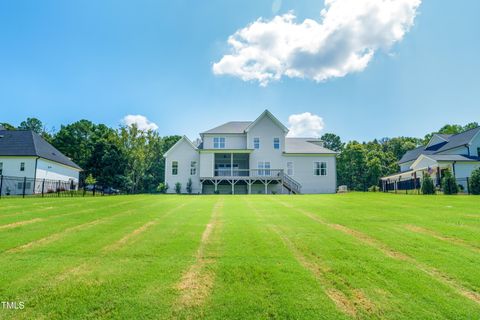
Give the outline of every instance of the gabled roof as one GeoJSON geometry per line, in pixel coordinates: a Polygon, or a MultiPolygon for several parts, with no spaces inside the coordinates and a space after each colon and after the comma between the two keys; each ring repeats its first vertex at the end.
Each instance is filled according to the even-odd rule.
{"type": "Polygon", "coordinates": [[[316,143],[320,142],[320,139],[300,138],[285,138],[285,153],[288,154],[336,154],[336,152],[326,148],[316,143]]]}
{"type": "Polygon", "coordinates": [[[206,131],[201,134],[243,134],[248,126],[253,122],[251,121],[230,121],[212,129],[206,131]]]}
{"type": "Polygon", "coordinates": [[[438,150],[438,152],[440,152],[451,149],[469,144],[472,140],[480,131],[480,127],[477,127],[458,134],[453,135],[448,138],[448,143],[438,150]]]}
{"type": "Polygon", "coordinates": [[[70,159],[63,154],[46,141],[39,135],[33,131],[11,130],[0,130],[0,156],[34,156],[42,158],[62,164],[76,169],[81,170],[81,168],[70,159]]]}
{"type": "Polygon", "coordinates": [[[456,148],[463,146],[468,145],[477,134],[480,134],[480,126],[461,133],[452,135],[444,134],[434,134],[440,136],[443,140],[447,140],[434,145],[428,146],[422,146],[412,150],[406,152],[403,156],[399,161],[399,164],[415,160],[421,155],[428,155],[439,154],[444,151],[456,148]]]}
{"type": "Polygon", "coordinates": [[[247,132],[256,125],[259,121],[265,117],[269,117],[272,121],[286,133],[288,133],[288,128],[283,125],[274,115],[267,110],[265,110],[262,114],[245,129],[245,132],[247,132]]]}
{"type": "Polygon", "coordinates": [[[184,136],[177,141],[166,153],[165,151],[163,158],[167,157],[170,152],[183,142],[187,142],[194,150],[197,150],[197,148],[189,138],[184,135],[184,136]]]}

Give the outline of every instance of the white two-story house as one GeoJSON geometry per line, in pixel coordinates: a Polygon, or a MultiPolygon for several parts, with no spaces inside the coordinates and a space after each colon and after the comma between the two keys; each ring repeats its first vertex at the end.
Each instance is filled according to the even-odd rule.
{"type": "Polygon", "coordinates": [[[479,127],[457,134],[434,134],[430,140],[425,146],[421,146],[405,153],[399,162],[400,169],[399,173],[381,178],[382,186],[384,190],[411,189],[419,187],[424,176],[429,175],[437,186],[440,186],[444,172],[447,170],[456,178],[458,184],[463,186],[464,191],[468,191],[468,179],[471,175],[472,171],[480,167],[480,127],[479,127]]]}
{"type": "Polygon", "coordinates": [[[255,194],[264,193],[336,193],[336,152],[323,147],[323,142],[316,138],[287,138],[288,129],[266,109],[255,121],[231,121],[201,133],[198,142],[194,143],[184,136],[165,155],[165,183],[169,185],[168,193],[174,193],[176,184],[181,183],[181,193],[186,193],[188,181],[192,182],[192,193],[255,194]]]}

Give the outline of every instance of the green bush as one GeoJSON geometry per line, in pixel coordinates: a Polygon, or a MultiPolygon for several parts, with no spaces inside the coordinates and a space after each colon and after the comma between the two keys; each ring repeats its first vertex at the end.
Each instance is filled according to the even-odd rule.
{"type": "Polygon", "coordinates": [[[479,195],[480,193],[480,167],[472,172],[469,183],[470,193],[475,195],[479,195]]]}
{"type": "Polygon", "coordinates": [[[220,191],[218,189],[214,191],[214,194],[220,194],[220,191]]]}
{"type": "Polygon", "coordinates": [[[433,194],[435,194],[435,187],[432,179],[429,175],[425,175],[422,181],[421,190],[422,194],[428,195],[433,194]]]}
{"type": "Polygon", "coordinates": [[[180,182],[177,182],[175,185],[175,191],[178,195],[179,194],[181,193],[181,189],[182,185],[180,182]]]}
{"type": "Polygon", "coordinates": [[[457,194],[458,192],[458,186],[456,182],[456,180],[450,172],[451,171],[446,170],[442,179],[442,190],[444,194],[448,195],[457,194]]]}
{"type": "Polygon", "coordinates": [[[157,188],[157,192],[162,193],[166,193],[169,188],[168,182],[167,184],[161,183],[160,183],[157,188]]]}
{"type": "Polygon", "coordinates": [[[187,183],[186,188],[186,189],[189,195],[190,194],[192,193],[192,181],[190,177],[187,183]]]}
{"type": "Polygon", "coordinates": [[[373,185],[369,187],[368,190],[370,192],[378,192],[380,191],[380,187],[376,185],[373,185]]]}

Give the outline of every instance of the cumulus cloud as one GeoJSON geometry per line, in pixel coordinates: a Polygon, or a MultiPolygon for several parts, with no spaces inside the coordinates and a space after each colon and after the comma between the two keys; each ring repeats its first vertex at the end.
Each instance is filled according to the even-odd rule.
{"type": "Polygon", "coordinates": [[[400,41],[413,25],[417,10],[422,0],[325,0],[325,7],[321,12],[319,20],[307,19],[300,23],[296,22],[296,15],[292,12],[277,16],[270,20],[259,19],[229,37],[228,42],[231,49],[231,54],[224,55],[219,62],[213,64],[213,72],[217,75],[232,75],[245,81],[256,80],[263,86],[267,85],[270,81],[279,80],[282,76],[313,79],[318,82],[337,77],[342,77],[350,73],[364,70],[373,57],[376,51],[381,49],[388,51],[395,43],[400,41]]]}
{"type": "Polygon", "coordinates": [[[138,129],[147,131],[150,130],[156,130],[158,129],[158,125],[153,122],[152,122],[146,117],[142,115],[126,115],[122,120],[123,125],[131,126],[132,124],[136,124],[138,128],[138,129]]]}
{"type": "Polygon", "coordinates": [[[289,126],[289,130],[288,137],[314,137],[316,138],[320,136],[320,132],[324,129],[324,123],[323,118],[317,115],[313,114],[309,112],[298,114],[293,114],[289,116],[288,121],[289,126]]]}

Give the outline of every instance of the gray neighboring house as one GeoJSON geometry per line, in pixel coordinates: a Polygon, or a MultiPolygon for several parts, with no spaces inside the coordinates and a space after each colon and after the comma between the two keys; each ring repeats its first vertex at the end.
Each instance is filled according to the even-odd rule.
{"type": "Polygon", "coordinates": [[[316,138],[287,138],[288,129],[266,109],[255,121],[231,121],[201,133],[201,138],[194,143],[184,136],[169,150],[165,154],[166,163],[165,168],[165,181],[169,186],[168,193],[175,193],[175,183],[181,183],[181,193],[187,193],[186,187],[190,178],[192,182],[192,193],[255,194],[264,193],[336,193],[336,152],[325,148],[322,141],[316,138]]]}
{"type": "Polygon", "coordinates": [[[13,184],[7,184],[10,177],[24,178],[28,179],[25,186],[25,190],[27,194],[40,193],[42,186],[41,180],[68,182],[72,182],[78,186],[79,174],[82,169],[70,159],[63,154],[47,142],[39,135],[33,131],[11,130],[5,130],[0,125],[0,176],[4,176],[3,182],[2,193],[19,194],[23,193],[24,188],[22,179],[20,179],[13,184]]]}
{"type": "Polygon", "coordinates": [[[446,134],[434,134],[427,145],[409,151],[399,160],[400,171],[399,173],[381,178],[383,188],[398,189],[401,182],[411,180],[421,182],[424,176],[428,174],[432,177],[436,185],[439,186],[445,170],[449,170],[455,177],[460,184],[467,190],[467,180],[471,175],[472,171],[480,167],[480,127],[478,127],[459,134],[452,135],[446,134]]]}

